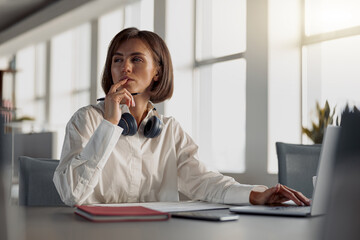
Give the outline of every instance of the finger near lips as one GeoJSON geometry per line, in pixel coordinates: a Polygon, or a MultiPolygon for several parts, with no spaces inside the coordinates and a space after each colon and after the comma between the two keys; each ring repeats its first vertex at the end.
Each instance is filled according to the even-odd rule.
{"type": "Polygon", "coordinates": [[[126,90],[126,94],[128,101],[128,106],[130,107],[131,106],[135,106],[135,102],[133,97],[131,93],[127,91],[126,90]]]}
{"type": "MultiPolygon", "coordinates": [[[[127,104],[130,108],[130,106],[135,106],[135,103],[133,95],[125,88],[120,87],[120,89],[119,87],[116,93],[126,94],[127,97],[128,95],[129,101],[127,103],[127,104]]],[[[127,81],[126,79],[125,81],[127,81]]]]}
{"type": "Polygon", "coordinates": [[[125,100],[126,104],[128,107],[133,106],[134,106],[134,100],[132,95],[125,89],[122,90],[116,93],[118,95],[121,97],[120,103],[123,103],[122,99],[123,100],[125,100]]]}
{"type": "Polygon", "coordinates": [[[131,106],[135,106],[135,102],[133,97],[131,93],[125,88],[117,88],[116,90],[116,86],[113,85],[114,88],[111,89],[108,94],[107,97],[121,104],[123,104],[125,100],[126,101],[126,105],[131,106]]]}
{"type": "Polygon", "coordinates": [[[125,84],[127,84],[125,83],[129,80],[127,79],[123,79],[125,80],[122,80],[118,82],[111,85],[109,92],[112,93],[116,92],[120,89],[118,88],[122,89],[121,86],[125,84]]]}
{"type": "Polygon", "coordinates": [[[122,80],[121,80],[115,84],[114,85],[120,86],[126,84],[126,82],[129,80],[126,78],[122,80]]]}

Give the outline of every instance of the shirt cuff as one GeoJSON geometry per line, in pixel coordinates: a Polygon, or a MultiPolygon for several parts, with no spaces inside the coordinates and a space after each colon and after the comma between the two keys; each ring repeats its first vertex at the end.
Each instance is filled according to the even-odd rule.
{"type": "Polygon", "coordinates": [[[269,188],[263,185],[249,185],[237,183],[228,188],[228,189],[225,194],[224,200],[224,204],[245,205],[249,205],[250,203],[249,198],[251,191],[255,191],[262,192],[269,188]]]}
{"type": "Polygon", "coordinates": [[[263,192],[267,190],[269,188],[267,186],[261,185],[256,185],[252,190],[252,191],[259,192],[263,192]]]}

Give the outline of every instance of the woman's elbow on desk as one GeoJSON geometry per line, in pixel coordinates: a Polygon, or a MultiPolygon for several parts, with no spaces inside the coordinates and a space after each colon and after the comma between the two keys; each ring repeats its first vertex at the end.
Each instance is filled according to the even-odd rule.
{"type": "Polygon", "coordinates": [[[75,194],[74,193],[76,188],[70,187],[72,186],[68,183],[67,178],[63,172],[55,171],[53,179],[54,184],[57,191],[59,195],[61,200],[67,205],[72,207],[76,205],[81,205],[85,200],[84,198],[83,201],[80,197],[75,194]]]}

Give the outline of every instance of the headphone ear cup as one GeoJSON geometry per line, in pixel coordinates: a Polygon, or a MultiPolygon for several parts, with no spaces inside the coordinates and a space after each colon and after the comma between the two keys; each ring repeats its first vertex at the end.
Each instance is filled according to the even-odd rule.
{"type": "Polygon", "coordinates": [[[129,113],[123,113],[119,122],[118,125],[119,126],[124,129],[123,130],[122,135],[128,136],[126,135],[132,136],[136,134],[137,130],[137,123],[134,117],[129,113]]]}
{"type": "Polygon", "coordinates": [[[154,138],[160,135],[160,134],[162,130],[162,124],[161,120],[157,117],[156,116],[152,116],[147,122],[144,128],[144,136],[148,138],[154,138]]]}

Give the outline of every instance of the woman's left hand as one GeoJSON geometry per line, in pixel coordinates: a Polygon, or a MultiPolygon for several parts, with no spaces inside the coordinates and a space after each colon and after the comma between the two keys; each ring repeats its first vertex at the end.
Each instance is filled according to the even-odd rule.
{"type": "Polygon", "coordinates": [[[250,203],[254,205],[274,204],[281,203],[291,200],[295,202],[297,205],[301,206],[305,205],[309,206],[310,204],[310,200],[301,193],[286,186],[285,185],[277,184],[277,185],[262,192],[256,191],[251,191],[250,196],[250,203]]]}

